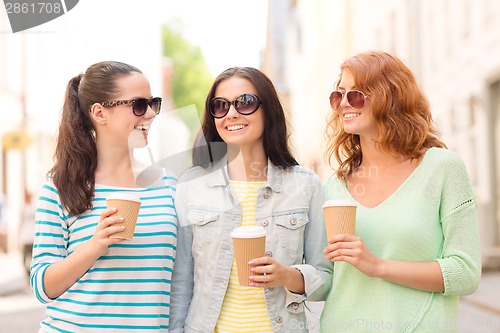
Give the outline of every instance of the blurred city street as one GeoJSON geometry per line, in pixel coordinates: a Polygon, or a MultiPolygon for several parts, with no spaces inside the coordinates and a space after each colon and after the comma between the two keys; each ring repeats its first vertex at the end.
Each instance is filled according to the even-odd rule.
{"type": "Polygon", "coordinates": [[[20,333],[36,333],[44,316],[44,306],[35,299],[29,288],[27,288],[12,295],[4,296],[0,296],[0,332],[3,333],[13,332],[20,333]]]}
{"type": "MultiPolygon", "coordinates": [[[[39,326],[39,322],[44,318],[44,306],[37,301],[29,289],[19,256],[0,254],[0,333],[37,333],[39,326]]],[[[500,333],[500,271],[484,272],[478,291],[473,294],[462,298],[459,307],[459,318],[457,324],[457,333],[500,333]]],[[[316,303],[309,306],[313,312],[311,317],[318,319],[321,311],[321,304],[316,303]]],[[[313,320],[310,324],[311,333],[318,332],[318,322],[313,320]]]]}

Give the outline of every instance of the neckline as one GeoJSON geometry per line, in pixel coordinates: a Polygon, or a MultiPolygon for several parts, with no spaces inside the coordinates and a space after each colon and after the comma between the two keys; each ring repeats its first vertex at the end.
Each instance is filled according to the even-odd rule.
{"type": "Polygon", "coordinates": [[[99,183],[95,183],[95,188],[98,189],[107,189],[105,188],[112,189],[122,190],[133,191],[142,191],[146,189],[147,188],[141,187],[126,187],[120,186],[110,185],[99,183]]]}
{"type": "Polygon", "coordinates": [[[352,200],[360,207],[367,209],[375,209],[385,205],[388,202],[392,200],[392,198],[396,196],[412,179],[416,177],[415,175],[419,173],[422,168],[422,166],[426,160],[428,155],[430,151],[435,149],[437,147],[430,147],[424,154],[421,160],[416,167],[404,181],[386,198],[380,203],[373,207],[368,207],[362,204],[357,200],[353,197],[347,186],[347,183],[344,182],[344,186],[347,193],[352,200]]]}

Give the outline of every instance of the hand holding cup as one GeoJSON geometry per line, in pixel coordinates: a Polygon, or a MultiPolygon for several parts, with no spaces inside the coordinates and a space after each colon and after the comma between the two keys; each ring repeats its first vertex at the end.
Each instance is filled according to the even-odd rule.
{"type": "Polygon", "coordinates": [[[235,228],[231,234],[232,239],[233,237],[234,250],[239,282],[241,286],[249,286],[251,282],[248,277],[255,274],[251,270],[252,266],[248,264],[252,259],[263,257],[265,254],[266,230],[262,227],[256,226],[245,226],[241,227],[235,228]]]}
{"type": "Polygon", "coordinates": [[[109,238],[119,238],[129,240],[133,238],[139,211],[141,203],[140,198],[136,195],[132,193],[114,193],[107,197],[107,207],[109,208],[113,207],[117,209],[116,213],[112,214],[111,216],[115,215],[120,216],[124,218],[122,225],[125,226],[125,230],[110,235],[109,238]]]}

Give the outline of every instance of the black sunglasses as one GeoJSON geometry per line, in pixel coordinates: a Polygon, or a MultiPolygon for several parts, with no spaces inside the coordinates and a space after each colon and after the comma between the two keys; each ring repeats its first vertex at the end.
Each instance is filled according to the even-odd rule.
{"type": "Polygon", "coordinates": [[[359,110],[363,108],[365,104],[366,96],[360,91],[352,90],[345,92],[334,90],[329,97],[331,106],[334,110],[338,109],[345,95],[347,96],[347,101],[350,106],[355,109],[359,110]]]}
{"type": "Polygon", "coordinates": [[[239,96],[234,100],[230,101],[224,98],[220,97],[213,98],[210,102],[209,109],[210,113],[216,118],[222,118],[226,116],[232,104],[237,112],[243,115],[249,115],[253,113],[258,109],[261,104],[260,100],[255,94],[246,93],[239,96]]]}
{"type": "Polygon", "coordinates": [[[132,109],[135,116],[143,116],[147,111],[148,105],[154,111],[157,116],[160,111],[161,107],[162,99],[161,97],[153,97],[149,99],[145,98],[137,98],[126,100],[109,101],[98,103],[105,107],[110,107],[122,105],[132,105],[132,109]]]}

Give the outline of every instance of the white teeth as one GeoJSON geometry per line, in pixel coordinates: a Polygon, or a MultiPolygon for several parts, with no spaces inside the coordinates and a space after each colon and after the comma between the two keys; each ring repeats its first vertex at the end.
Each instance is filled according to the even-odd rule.
{"type": "Polygon", "coordinates": [[[227,128],[229,131],[233,131],[241,129],[245,127],[247,125],[243,125],[242,124],[238,125],[233,125],[227,126],[227,128]]]}
{"type": "Polygon", "coordinates": [[[149,127],[145,125],[138,125],[134,127],[136,128],[135,129],[144,131],[148,130],[149,127]]]}
{"type": "Polygon", "coordinates": [[[357,113],[346,113],[348,114],[344,114],[344,118],[354,118],[359,116],[361,114],[357,113]]]}

